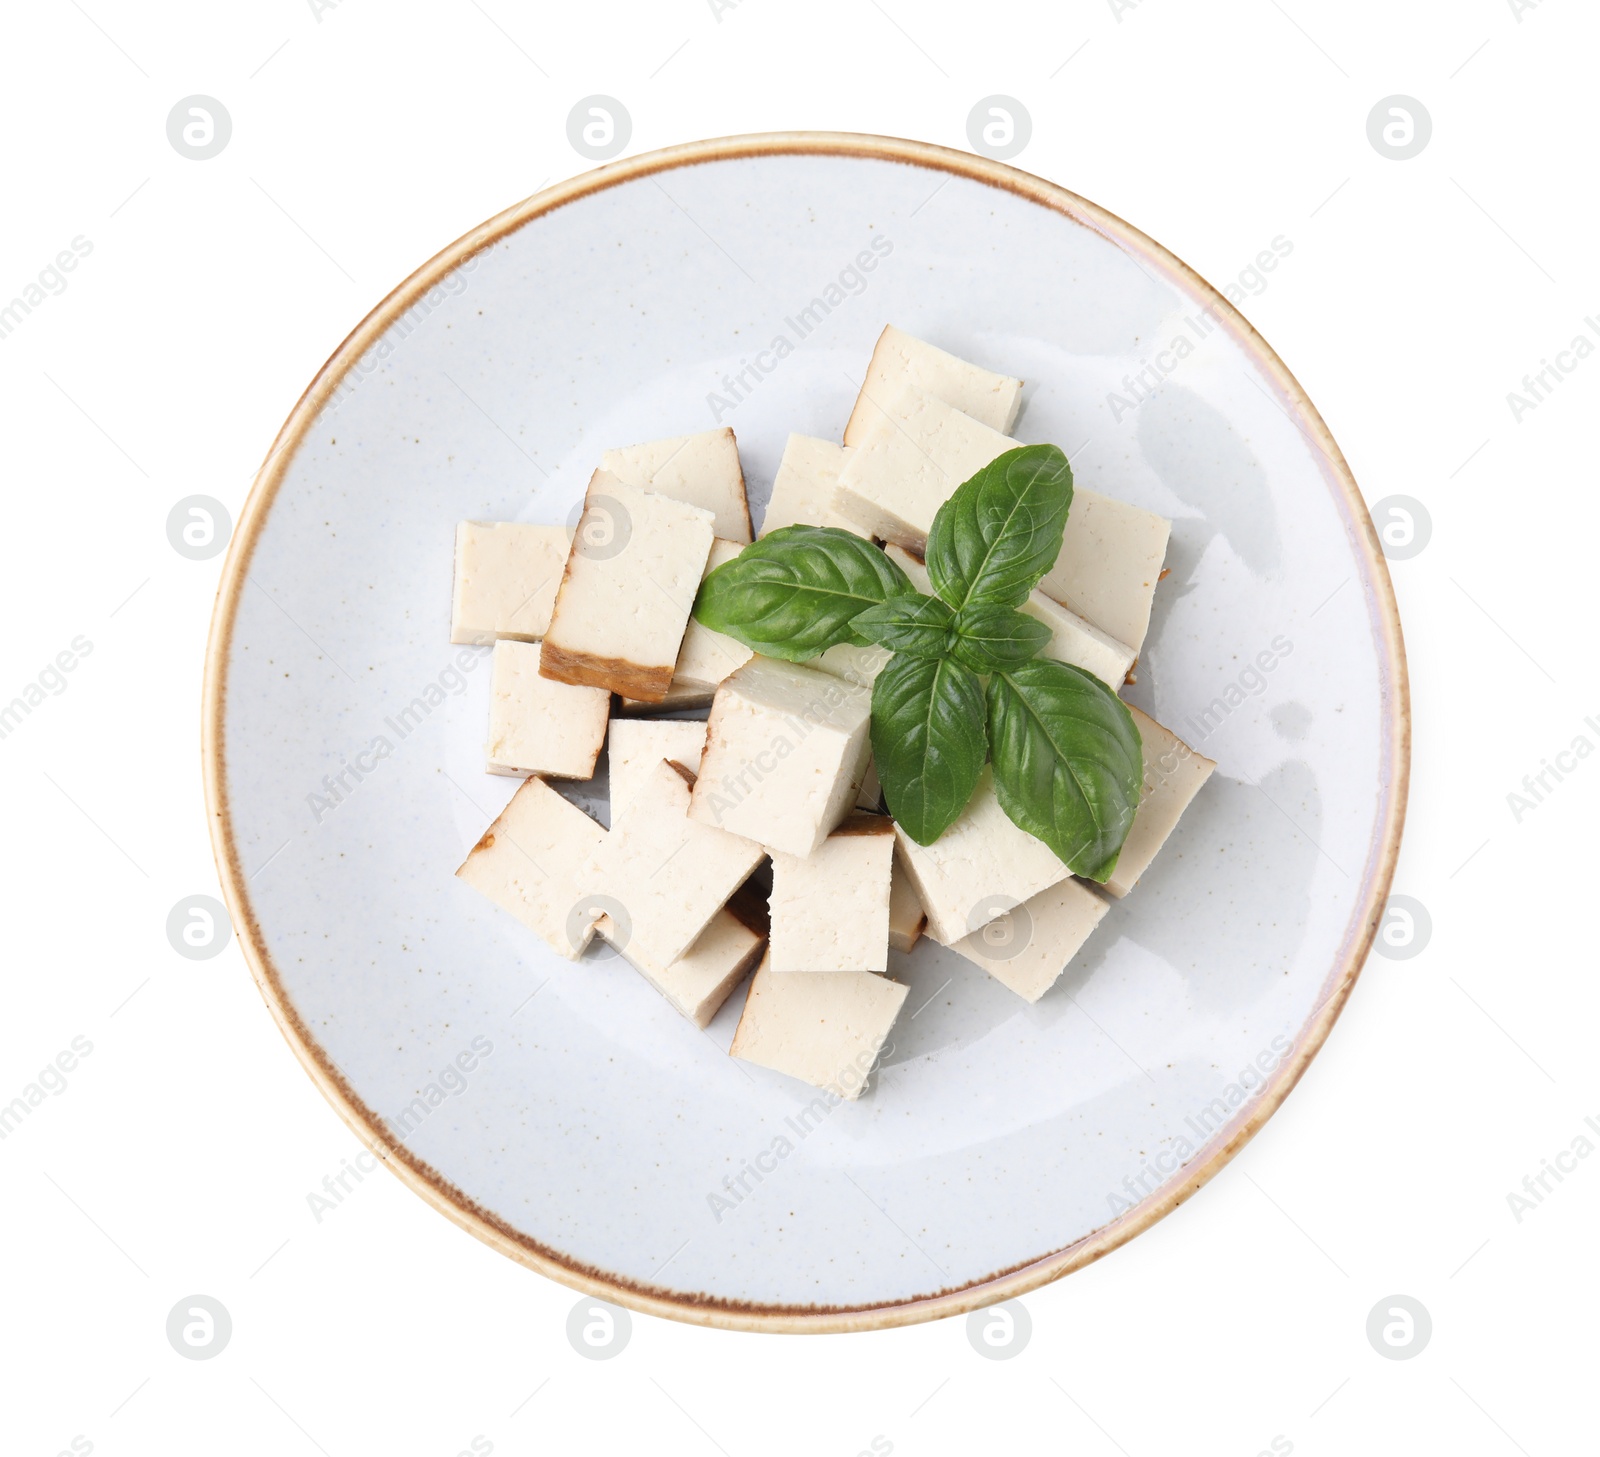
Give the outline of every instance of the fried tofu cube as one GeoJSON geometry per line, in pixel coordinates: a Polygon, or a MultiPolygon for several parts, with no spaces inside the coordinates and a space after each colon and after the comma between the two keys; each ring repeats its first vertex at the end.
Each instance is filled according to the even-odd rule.
{"type": "Polygon", "coordinates": [[[659,702],[667,696],[695,598],[713,543],[712,513],[663,495],[611,481],[598,471],[592,480],[552,612],[540,670],[544,676],[567,683],[603,688],[636,700],[659,702]]]}

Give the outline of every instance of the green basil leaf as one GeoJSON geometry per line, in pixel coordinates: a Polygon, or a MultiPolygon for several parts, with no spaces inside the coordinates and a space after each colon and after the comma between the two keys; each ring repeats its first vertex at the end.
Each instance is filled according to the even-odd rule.
{"type": "Polygon", "coordinates": [[[793,525],[779,530],[744,548],[738,557],[709,573],[701,584],[694,609],[695,620],[770,657],[805,662],[837,644],[863,642],[850,628],[851,619],[869,607],[914,591],[903,571],[871,542],[839,528],[793,525]]]}
{"type": "Polygon", "coordinates": [[[952,653],[958,660],[977,673],[987,674],[1018,666],[1034,658],[1050,641],[1052,634],[1047,625],[1010,607],[993,604],[974,604],[964,608],[955,617],[952,653]]]}
{"type": "Polygon", "coordinates": [[[1018,607],[1055,563],[1061,549],[1073,492],[1072,471],[1063,452],[1054,445],[1031,445],[1005,452],[963,484],[938,509],[927,540],[926,563],[936,593],[956,610],[979,602],[1018,607]]]}
{"type": "Polygon", "coordinates": [[[1083,669],[1044,658],[994,675],[988,686],[988,724],[998,801],[1015,824],[1046,843],[1075,873],[1102,883],[1111,875],[1138,808],[1143,778],[1142,740],[1126,707],[1104,683],[1083,669]]]}
{"type": "Polygon", "coordinates": [[[915,594],[890,599],[857,615],[850,624],[852,630],[869,641],[896,652],[924,658],[943,657],[951,651],[951,628],[956,616],[947,605],[935,598],[915,594]]]}
{"type": "Polygon", "coordinates": [[[871,735],[876,769],[891,817],[919,844],[932,844],[968,804],[987,757],[983,691],[977,677],[956,661],[896,655],[876,679],[872,696],[871,735]]]}

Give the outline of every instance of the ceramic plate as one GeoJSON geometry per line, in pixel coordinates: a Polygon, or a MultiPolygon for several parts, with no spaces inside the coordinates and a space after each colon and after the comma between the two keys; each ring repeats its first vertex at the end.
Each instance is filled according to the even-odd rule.
{"type": "MultiPolygon", "coordinates": [[[[930,146],[854,135],[790,134],[700,143],[610,165],[532,198],[449,247],[385,300],[345,342],[291,414],[245,509],[226,564],[208,662],[205,756],[216,849],[235,925],[267,1002],[308,1071],[350,1124],[427,1200],[511,1257],[577,1287],[659,1315],[750,1329],[851,1329],[926,1320],[1020,1293],[1091,1260],[1153,1223],[1213,1175],[1281,1102],[1325,1037],[1364,960],[1388,887],[1403,817],[1407,764],[1405,664],[1390,583],[1360,496],[1327,429],[1283,365],[1221,296],[1158,245],[1085,200],[1012,168],[930,146]],[[758,520],[789,430],[838,439],[876,336],[886,322],[1028,382],[1017,435],[1065,447],[1081,484],[1173,518],[1168,568],[1130,698],[1221,765],[1135,893],[1116,905],[1057,985],[1033,1007],[930,941],[890,963],[911,994],[868,1094],[816,1116],[807,1087],[726,1056],[744,991],[698,1032],[619,959],[566,963],[452,875],[517,783],[484,773],[488,654],[448,644],[453,527],[461,518],[568,522],[603,447],[729,424],[736,432],[758,520]]],[[[604,774],[574,796],[605,816],[604,774]]]]}

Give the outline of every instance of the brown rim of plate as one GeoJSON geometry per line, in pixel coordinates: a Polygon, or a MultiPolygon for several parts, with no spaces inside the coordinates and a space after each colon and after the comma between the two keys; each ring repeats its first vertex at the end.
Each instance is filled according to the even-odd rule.
{"type": "Polygon", "coordinates": [[[922,142],[853,133],[778,132],[692,142],[612,163],[555,185],[492,218],[445,248],[384,299],[345,339],[297,402],[257,474],[224,561],[207,649],[202,709],[203,771],[213,848],[227,904],[256,984],[283,1034],[318,1087],[355,1133],[411,1188],[456,1223],[505,1255],[568,1286],[641,1312],[706,1326],[763,1332],[818,1333],[887,1329],[955,1315],[1021,1295],[1101,1258],[1185,1202],[1233,1157],[1281,1104],[1327,1038],[1364,964],[1384,909],[1402,837],[1409,775],[1410,708],[1403,638],[1392,585],[1366,505],[1337,443],[1293,375],[1243,316],[1203,278],[1136,227],[1063,188],[1000,162],[922,142]],[[254,915],[232,831],[225,781],[224,713],[228,662],[237,605],[259,533],[298,444],[346,373],[402,313],[462,262],[548,212],[636,178],[709,162],[774,155],[832,155],[903,163],[986,183],[1051,209],[1160,271],[1185,293],[1209,296],[1215,316],[1276,387],[1278,403],[1322,458],[1324,473],[1363,561],[1368,612],[1384,649],[1385,779],[1378,787],[1382,801],[1356,910],[1312,1014],[1274,1076],[1223,1130],[1203,1158],[1103,1227],[1061,1249],[973,1282],[880,1306],[840,1307],[760,1305],[646,1285],[579,1262],[532,1239],[474,1202],[391,1136],[319,1046],[285,993],[254,915]]]}

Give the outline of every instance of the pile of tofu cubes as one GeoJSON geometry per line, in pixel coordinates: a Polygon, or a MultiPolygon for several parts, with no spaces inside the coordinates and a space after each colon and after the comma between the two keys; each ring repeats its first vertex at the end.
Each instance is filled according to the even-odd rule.
{"type": "MultiPolygon", "coordinates": [[[[701,578],[751,542],[751,518],[734,434],[727,428],[607,451],[591,479],[577,527],[463,521],[456,531],[452,642],[493,645],[487,771],[525,780],[456,873],[574,962],[598,935],[702,1029],[754,966],[755,971],[730,1053],[848,1098],[860,1095],[909,992],[889,974],[888,949],[907,952],[925,931],[1031,1003],[1054,983],[1108,909],[1143,873],[1215,765],[1134,708],[1147,770],[1141,804],[1112,879],[1093,889],[1003,813],[987,769],[968,808],[933,846],[918,846],[885,815],[870,755],[871,684],[890,656],[878,647],[837,646],[806,665],[766,658],[690,617],[701,578]],[[609,743],[610,829],[551,788],[550,779],[589,780],[609,743]],[[647,715],[709,708],[708,719],[647,715]]],[[[930,590],[922,556],[936,510],[959,485],[1019,441],[1008,437],[1021,403],[1022,381],[982,369],[889,326],[879,340],[841,443],[790,435],[764,517],[763,534],[797,522],[840,527],[880,543],[922,592],[930,590]]],[[[1059,560],[1023,609],[1052,629],[1046,653],[1122,687],[1143,644],[1170,526],[1153,513],[1077,488],[1059,560]]]]}

